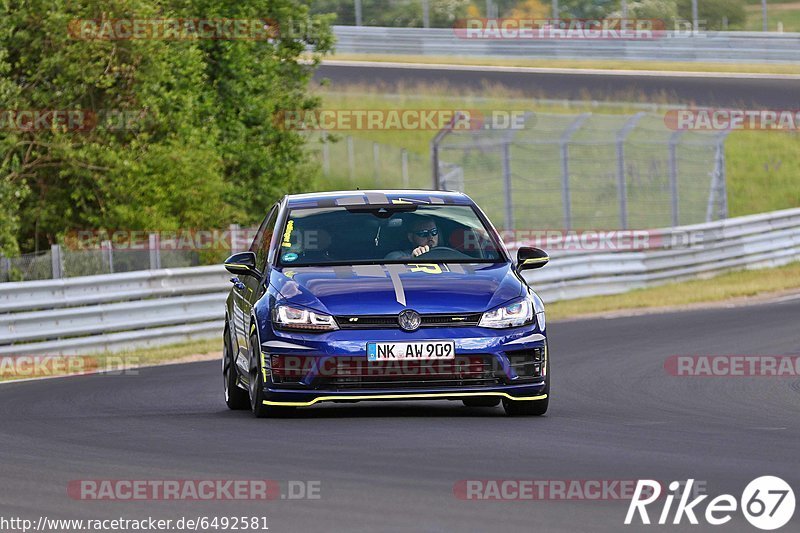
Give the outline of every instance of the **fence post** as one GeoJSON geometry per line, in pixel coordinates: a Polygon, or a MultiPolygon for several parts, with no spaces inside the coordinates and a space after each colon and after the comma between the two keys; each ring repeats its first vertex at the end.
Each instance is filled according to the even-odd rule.
{"type": "Polygon", "coordinates": [[[432,186],[433,190],[440,190],[439,175],[439,157],[438,134],[431,142],[430,148],[431,154],[432,176],[433,181],[432,186]]]}
{"type": "Polygon", "coordinates": [[[725,153],[725,148],[724,144],[731,130],[726,130],[720,134],[717,145],[716,154],[719,162],[720,178],[719,186],[720,202],[718,213],[719,218],[723,219],[728,217],[727,190],[727,179],[725,153]]]}
{"type": "Polygon", "coordinates": [[[617,174],[618,195],[620,216],[620,229],[628,229],[627,199],[627,190],[625,170],[624,149],[624,143],[627,136],[645,114],[645,112],[639,112],[628,119],[622,129],[618,132],[616,140],[617,174]]]}
{"type": "Polygon", "coordinates": [[[348,163],[349,165],[349,176],[351,181],[354,182],[355,180],[355,165],[354,142],[352,136],[347,136],[348,163]]]}
{"type": "Polygon", "coordinates": [[[404,189],[409,189],[408,161],[408,154],[407,149],[403,148],[401,151],[401,165],[402,185],[404,189]]]}
{"type": "Polygon", "coordinates": [[[10,258],[0,255],[0,273],[3,275],[0,275],[0,280],[5,281],[10,281],[10,273],[11,267],[10,262],[10,258]]]}
{"type": "Polygon", "coordinates": [[[230,251],[231,255],[238,252],[242,250],[242,248],[239,243],[240,231],[240,226],[237,224],[229,224],[230,242],[230,251]]]}
{"type": "Polygon", "coordinates": [[[731,130],[726,130],[718,135],[715,140],[715,164],[710,187],[707,205],[706,222],[714,221],[715,213],[718,219],[727,218],[727,196],[726,177],[724,153],[724,141],[731,130]]]}
{"type": "Polygon", "coordinates": [[[51,244],[51,257],[52,279],[62,279],[64,276],[64,267],[63,262],[62,251],[60,245],[56,244],[51,244]]]}
{"type": "Polygon", "coordinates": [[[150,270],[156,270],[161,268],[160,245],[160,241],[158,233],[150,233],[148,237],[149,250],[150,262],[150,270]]]}
{"type": "Polygon", "coordinates": [[[380,171],[379,164],[380,166],[379,145],[377,142],[373,142],[373,157],[374,175],[374,179],[376,187],[380,186],[379,185],[380,179],[380,171]]]}
{"type": "Polygon", "coordinates": [[[569,155],[568,144],[571,138],[574,134],[591,115],[591,113],[583,113],[576,118],[567,128],[562,135],[559,142],[560,146],[562,181],[562,201],[564,214],[563,219],[564,229],[570,230],[572,226],[571,203],[571,198],[569,180],[569,155]]]}
{"type": "Polygon", "coordinates": [[[113,248],[111,240],[105,240],[101,242],[101,252],[104,260],[108,266],[109,273],[114,273],[113,254],[113,248]]]}
{"type": "Polygon", "coordinates": [[[456,111],[450,122],[435,135],[430,144],[431,161],[432,169],[432,186],[433,190],[440,190],[439,169],[439,148],[441,142],[447,134],[451,132],[455,124],[461,119],[463,115],[460,111],[456,111]]]}
{"type": "Polygon", "coordinates": [[[504,184],[505,206],[505,230],[509,230],[514,229],[514,222],[512,198],[512,184],[510,162],[510,143],[507,139],[503,144],[503,152],[502,167],[504,184]]]}
{"type": "Polygon", "coordinates": [[[323,146],[322,144],[323,166],[323,172],[326,177],[330,174],[330,148],[328,140],[328,135],[326,131],[323,131],[322,134],[323,146]]]}
{"type": "Polygon", "coordinates": [[[671,197],[671,222],[673,227],[679,226],[679,195],[677,165],[677,145],[681,136],[683,135],[684,131],[676,131],[670,136],[669,145],[669,155],[668,159],[669,171],[669,178],[671,197]]]}

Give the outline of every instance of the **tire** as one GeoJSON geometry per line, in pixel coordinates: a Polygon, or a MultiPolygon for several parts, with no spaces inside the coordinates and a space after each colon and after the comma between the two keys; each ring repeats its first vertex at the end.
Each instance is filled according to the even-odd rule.
{"type": "Polygon", "coordinates": [[[294,413],[294,408],[289,407],[269,406],[263,404],[264,398],[264,381],[263,370],[261,364],[260,349],[260,345],[256,336],[253,334],[250,338],[250,358],[249,401],[249,405],[253,414],[256,418],[277,417],[283,417],[294,413]]]}
{"type": "Polygon", "coordinates": [[[496,397],[488,396],[486,397],[472,397],[463,399],[462,402],[466,407],[496,407],[501,403],[501,399],[496,397]]]}
{"type": "Polygon", "coordinates": [[[238,371],[234,360],[233,360],[229,329],[226,326],[223,337],[223,354],[222,358],[223,366],[224,396],[226,404],[230,410],[244,410],[250,408],[250,401],[248,392],[238,386],[238,371]]]}
{"type": "Polygon", "coordinates": [[[543,416],[547,411],[549,406],[550,390],[550,382],[551,378],[550,371],[550,353],[548,347],[547,351],[546,372],[546,384],[542,394],[547,394],[547,398],[540,400],[515,400],[502,399],[504,409],[507,415],[512,416],[543,416]]]}

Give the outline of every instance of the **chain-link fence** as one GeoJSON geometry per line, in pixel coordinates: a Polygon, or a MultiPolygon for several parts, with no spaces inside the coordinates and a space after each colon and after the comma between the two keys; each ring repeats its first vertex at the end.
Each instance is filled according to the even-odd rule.
{"type": "MultiPolygon", "coordinates": [[[[366,26],[426,27],[451,28],[456,20],[467,16],[470,0],[340,0],[342,1],[309,2],[312,14],[335,13],[334,24],[366,26]]],[[[498,11],[490,0],[485,5],[490,9],[487,16],[498,17],[498,11]]]]}
{"type": "Polygon", "coordinates": [[[570,114],[526,114],[522,128],[503,130],[457,130],[441,132],[433,141],[432,151],[437,171],[434,177],[439,189],[466,191],[486,212],[488,216],[506,229],[533,228],[564,229],[618,229],[666,227],[710,221],[727,217],[724,141],[729,132],[676,131],[667,127],[663,115],[641,112],[634,115],[570,114]]]}
{"type": "Polygon", "coordinates": [[[320,165],[328,187],[339,189],[390,189],[394,188],[407,189],[431,189],[431,165],[429,157],[394,146],[383,144],[352,136],[322,134],[310,136],[308,146],[311,152],[320,165]]]}
{"type": "MultiPolygon", "coordinates": [[[[178,232],[179,237],[168,238],[177,233],[165,231],[163,240],[160,233],[147,233],[144,243],[125,237],[116,242],[106,240],[99,243],[81,243],[73,238],[66,245],[55,244],[47,251],[25,254],[15,257],[0,257],[0,282],[28,281],[171,268],[177,268],[221,263],[229,254],[248,248],[257,228],[242,228],[235,224],[226,230],[190,231],[178,232]],[[210,236],[222,236],[217,239],[210,236]]],[[[132,231],[119,234],[133,235],[144,232],[132,231]]]]}

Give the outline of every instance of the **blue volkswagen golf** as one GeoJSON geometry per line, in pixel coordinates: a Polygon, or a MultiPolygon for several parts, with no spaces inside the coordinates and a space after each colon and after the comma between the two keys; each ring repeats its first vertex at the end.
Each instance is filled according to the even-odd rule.
{"type": "Polygon", "coordinates": [[[258,417],[271,416],[322,402],[346,402],[384,400],[459,400],[469,407],[502,405],[508,415],[542,415],[547,411],[550,391],[550,364],[543,302],[521,277],[521,270],[545,266],[549,256],[537,248],[520,248],[514,263],[495,228],[476,204],[463,193],[432,191],[346,191],[285,196],[265,217],[249,250],[232,255],[224,262],[234,284],[226,303],[223,362],[225,400],[230,409],[250,409],[258,417]]]}

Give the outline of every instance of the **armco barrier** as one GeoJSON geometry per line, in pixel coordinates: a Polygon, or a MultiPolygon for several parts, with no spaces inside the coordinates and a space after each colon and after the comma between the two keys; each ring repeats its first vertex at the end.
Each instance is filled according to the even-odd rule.
{"type": "Polygon", "coordinates": [[[212,337],[221,334],[224,318],[224,304],[231,276],[220,265],[123,273],[52,280],[0,284],[0,355],[45,354],[72,354],[122,350],[142,346],[151,346],[212,337]]]}
{"type": "MultiPolygon", "coordinates": [[[[662,236],[659,242],[676,242],[670,236],[692,235],[698,238],[696,245],[672,248],[665,247],[636,251],[594,252],[550,251],[551,263],[541,270],[525,271],[525,278],[546,301],[551,301],[620,293],[663,283],[713,275],[720,272],[738,269],[751,269],[783,265],[800,259],[800,208],[740,217],[713,222],[660,230],[650,233],[662,236]]],[[[515,248],[522,243],[512,243],[511,248],[515,248]]]]}
{"type": "Polygon", "coordinates": [[[694,37],[684,33],[668,32],[664,38],[648,40],[596,39],[591,40],[501,39],[468,39],[459,37],[452,28],[410,28],[335,26],[334,31],[337,41],[336,49],[339,54],[368,54],[424,56],[460,56],[547,59],[574,59],[699,62],[797,63],[800,50],[800,33],[711,31],[702,31],[694,37]]]}
{"type": "MultiPolygon", "coordinates": [[[[210,266],[135,272],[54,280],[0,284],[0,355],[33,354],[69,354],[112,351],[219,336],[223,328],[224,302],[229,286],[229,274],[220,266],[210,266]]],[[[783,265],[800,259],[800,212],[800,208],[654,231],[649,234],[660,236],[657,242],[675,242],[671,237],[690,235],[696,237],[696,245],[672,248],[665,246],[638,251],[593,252],[550,250],[552,262],[541,270],[525,271],[525,277],[546,302],[564,299],[617,293],[667,282],[706,276],[729,270],[783,265]]],[[[512,251],[522,243],[509,243],[512,251]]]]}

